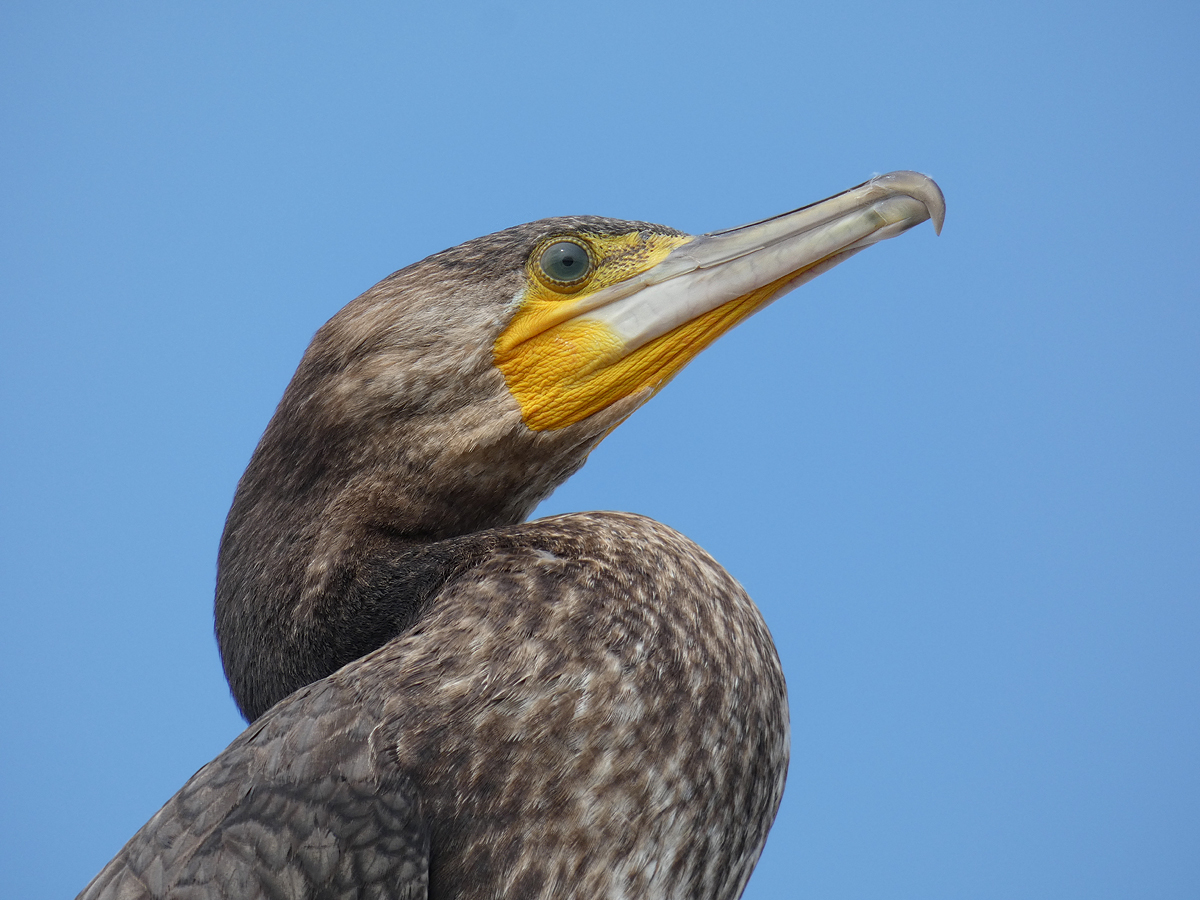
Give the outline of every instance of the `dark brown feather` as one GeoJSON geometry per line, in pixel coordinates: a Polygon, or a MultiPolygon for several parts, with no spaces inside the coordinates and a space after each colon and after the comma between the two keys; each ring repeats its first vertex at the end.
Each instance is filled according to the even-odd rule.
{"type": "Polygon", "coordinates": [[[614,513],[577,514],[521,524],[534,506],[583,463],[591,449],[646,398],[635,395],[575,425],[552,432],[530,431],[492,360],[492,344],[514,312],[528,254],[544,236],[572,231],[669,231],[658,226],[598,219],[559,219],[534,223],[464,244],[394,274],[343,309],[315,337],[239,485],[221,544],[216,609],[217,633],[231,690],[252,726],[170,800],[82,894],[83,898],[166,897],[437,897],[738,898],[746,883],[780,802],[788,759],[787,700],[780,664],[762,617],[740,586],[697,546],[670,529],[643,517],[614,513]]]}

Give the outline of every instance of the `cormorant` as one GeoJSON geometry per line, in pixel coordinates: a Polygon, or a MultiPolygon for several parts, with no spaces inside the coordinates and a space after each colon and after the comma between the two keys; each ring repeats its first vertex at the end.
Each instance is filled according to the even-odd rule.
{"type": "Polygon", "coordinates": [[[694,237],[657,225],[590,217],[546,219],[471,241],[398,271],[349,304],[317,332],[240,482],[220,546],[215,624],[227,678],[250,727],[180,790],[85,889],[82,898],[738,898],[758,858],[782,796],[789,746],[786,688],[774,645],[758,610],[739,585],[699,547],[660,523],[628,513],[581,513],[523,522],[538,502],[584,463],[589,451],[714,339],[768,302],[873,243],[945,214],[941,190],[926,176],[900,171],[760,224],[694,237]]]}

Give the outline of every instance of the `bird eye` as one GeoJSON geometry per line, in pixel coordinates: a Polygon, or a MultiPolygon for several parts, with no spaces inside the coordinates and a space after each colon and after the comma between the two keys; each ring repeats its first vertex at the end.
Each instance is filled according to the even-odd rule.
{"type": "Polygon", "coordinates": [[[555,287],[575,287],[590,275],[593,267],[591,257],[586,247],[574,241],[562,240],[550,244],[541,252],[538,262],[542,276],[555,287]]]}

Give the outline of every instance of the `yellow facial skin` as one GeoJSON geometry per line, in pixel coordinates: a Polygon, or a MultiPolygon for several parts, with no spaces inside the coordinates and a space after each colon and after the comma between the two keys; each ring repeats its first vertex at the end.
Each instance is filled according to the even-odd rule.
{"type": "Polygon", "coordinates": [[[526,264],[527,288],[518,299],[518,310],[494,344],[494,358],[530,429],[542,431],[566,428],[626,398],[648,399],[715,339],[772,300],[870,246],[930,220],[939,232],[946,212],[942,190],[927,176],[907,170],[884,174],[824,200],[755,223],[697,237],[637,231],[616,235],[584,233],[553,235],[536,247],[526,264]],[[588,274],[569,284],[556,283],[543,266],[565,277],[573,276],[583,257],[570,247],[547,250],[560,240],[578,243],[587,249],[588,274]]]}
{"type": "Polygon", "coordinates": [[[647,271],[692,237],[635,232],[616,236],[587,234],[558,235],[535,248],[527,265],[528,289],[512,321],[494,344],[494,358],[530,429],[539,431],[559,429],[575,423],[630,395],[649,389],[650,397],[714,340],[755,311],[778,291],[779,283],[769,284],[700,316],[628,353],[623,339],[600,321],[576,318],[586,312],[581,301],[597,291],[647,271]],[[544,248],[561,239],[571,239],[586,244],[596,265],[589,279],[566,294],[544,279],[537,264],[544,248]]]}

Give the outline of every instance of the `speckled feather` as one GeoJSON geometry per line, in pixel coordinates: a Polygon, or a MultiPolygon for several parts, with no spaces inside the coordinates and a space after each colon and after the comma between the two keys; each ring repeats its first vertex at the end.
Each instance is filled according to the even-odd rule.
{"type": "Polygon", "coordinates": [[[593,513],[565,516],[497,531],[487,561],[454,580],[411,632],[334,676],[378,685],[384,697],[381,731],[401,767],[420,783],[436,849],[431,881],[441,896],[722,898],[740,895],[781,799],[788,752],[787,707],[783,677],[767,628],[746,593],[702,549],[666,527],[638,516],[593,513]]]}
{"type": "Polygon", "coordinates": [[[741,895],[782,797],[788,754],[787,703],[783,677],[766,625],[745,592],[702,549],[663,525],[625,513],[572,514],[491,532],[489,553],[440,587],[408,633],[280,703],[188,783],[81,895],[85,899],[148,897],[422,897],[445,897],[733,898],[741,895]]]}
{"type": "Polygon", "coordinates": [[[80,896],[86,898],[182,897],[431,898],[565,897],[730,900],[741,895],[781,799],[788,758],[787,701],[780,665],[765,624],[745,592],[702,550],[672,530],[643,517],[614,513],[577,514],[521,524],[533,507],[580,466],[597,443],[647,398],[638,394],[566,429],[532,432],[492,362],[491,347],[516,308],[529,252],[545,237],[578,229],[594,233],[675,232],[643,223],[583,218],[547,220],[478,239],[401,270],[351,303],[317,333],[240,483],[221,544],[216,629],[233,695],[253,725],[166,804],[80,896]]]}

